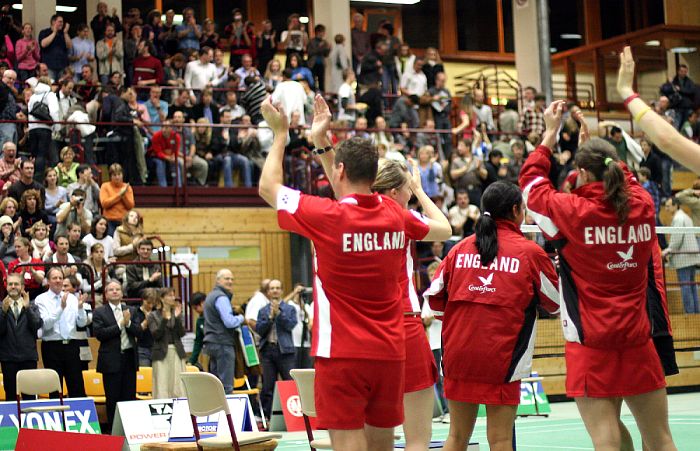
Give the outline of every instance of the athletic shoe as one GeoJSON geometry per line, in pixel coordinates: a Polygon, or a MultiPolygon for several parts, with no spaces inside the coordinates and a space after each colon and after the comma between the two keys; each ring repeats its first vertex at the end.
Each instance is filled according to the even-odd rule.
{"type": "Polygon", "coordinates": [[[450,415],[449,413],[445,413],[447,414],[443,415],[442,422],[444,424],[450,424],[450,415]]]}
{"type": "Polygon", "coordinates": [[[432,420],[433,423],[442,423],[444,416],[445,415],[441,415],[437,417],[434,417],[432,420]]]}

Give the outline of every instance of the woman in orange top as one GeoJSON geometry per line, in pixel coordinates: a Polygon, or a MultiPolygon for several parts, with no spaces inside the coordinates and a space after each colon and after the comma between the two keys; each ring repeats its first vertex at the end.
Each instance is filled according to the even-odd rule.
{"type": "Polygon", "coordinates": [[[129,184],[123,182],[123,170],[121,164],[115,163],[109,166],[110,181],[102,184],[100,190],[100,201],[103,211],[103,215],[108,221],[108,234],[113,235],[117,227],[121,224],[123,219],[130,210],[134,208],[135,204],[133,190],[129,184]]]}

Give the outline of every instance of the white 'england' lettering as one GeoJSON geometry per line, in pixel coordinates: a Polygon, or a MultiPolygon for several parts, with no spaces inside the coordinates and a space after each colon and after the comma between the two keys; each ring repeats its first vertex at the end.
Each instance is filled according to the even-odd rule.
{"type": "Polygon", "coordinates": [[[486,268],[481,265],[480,254],[463,253],[465,254],[456,254],[455,259],[455,269],[487,269],[491,271],[495,271],[513,273],[513,274],[518,273],[520,264],[519,258],[513,257],[507,257],[503,256],[494,258],[493,262],[486,268]]]}
{"type": "Polygon", "coordinates": [[[635,244],[641,242],[651,241],[652,237],[652,230],[650,224],[642,224],[635,226],[605,226],[585,227],[583,231],[583,237],[585,245],[627,244],[635,244]]]}
{"type": "Polygon", "coordinates": [[[405,232],[399,230],[399,232],[369,233],[346,233],[342,234],[342,252],[364,252],[396,250],[403,249],[405,245],[405,232]]]}

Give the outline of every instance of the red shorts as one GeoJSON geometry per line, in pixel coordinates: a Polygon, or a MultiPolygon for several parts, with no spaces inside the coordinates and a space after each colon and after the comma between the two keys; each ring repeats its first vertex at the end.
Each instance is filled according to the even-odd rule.
{"type": "Polygon", "coordinates": [[[315,399],[319,428],[338,430],[351,430],[364,428],[365,424],[380,428],[391,428],[403,424],[404,361],[347,359],[337,358],[317,358],[315,362],[315,399]]]}
{"type": "Polygon", "coordinates": [[[406,333],[406,338],[405,342],[406,350],[405,375],[405,383],[404,392],[407,393],[419,391],[431,387],[436,383],[438,374],[434,356],[430,347],[421,317],[404,316],[404,321],[406,333]]]}
{"type": "Polygon", "coordinates": [[[444,389],[445,397],[450,400],[475,404],[498,405],[519,405],[520,401],[520,381],[500,384],[495,384],[463,380],[451,379],[444,376],[444,389]]]}
{"type": "Polygon", "coordinates": [[[566,391],[568,397],[583,397],[604,398],[630,396],[646,393],[662,388],[666,386],[663,369],[651,338],[647,343],[639,346],[622,349],[600,349],[587,347],[577,343],[567,342],[565,350],[567,372],[566,379],[566,391]]]}

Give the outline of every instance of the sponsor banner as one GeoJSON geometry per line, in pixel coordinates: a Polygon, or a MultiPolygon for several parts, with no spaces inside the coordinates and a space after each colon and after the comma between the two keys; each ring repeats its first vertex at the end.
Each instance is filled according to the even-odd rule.
{"type": "MultiPolygon", "coordinates": [[[[287,431],[304,431],[305,427],[301,405],[300,397],[299,397],[295,381],[277,381],[277,391],[281,405],[287,431]]],[[[316,429],[316,418],[309,418],[312,428],[316,429]]]]}
{"type": "MultiPolygon", "coordinates": [[[[188,406],[186,399],[174,399],[169,441],[194,441],[195,437],[188,406]]],[[[235,432],[248,431],[258,432],[257,425],[254,420],[254,416],[247,395],[228,395],[227,399],[235,432]]],[[[201,438],[207,438],[217,436],[230,437],[230,432],[226,416],[222,411],[206,417],[197,417],[197,425],[201,438]]]]}
{"type": "MultiPolygon", "coordinates": [[[[100,434],[101,432],[94,402],[91,398],[65,398],[63,404],[69,406],[69,410],[65,411],[66,431],[87,434],[100,434]]],[[[19,423],[17,415],[17,402],[0,402],[0,450],[14,450],[17,440],[19,423]]],[[[52,431],[62,431],[61,412],[33,412],[21,415],[21,428],[40,429],[52,431]]],[[[49,399],[45,400],[22,401],[21,408],[52,405],[60,405],[59,399],[49,399]]]]}
{"type": "MultiPolygon", "coordinates": [[[[193,431],[186,399],[157,399],[120,402],[117,405],[112,431],[112,435],[121,435],[126,437],[126,445],[130,446],[148,443],[160,443],[170,441],[171,431],[181,438],[185,437],[193,441],[193,431]],[[185,432],[180,431],[181,427],[185,432]]],[[[253,415],[247,395],[227,395],[236,430],[251,431],[257,431],[257,425],[252,419],[253,415]]]]}
{"type": "Polygon", "coordinates": [[[241,346],[244,351],[243,355],[245,360],[246,366],[249,367],[255,366],[260,364],[260,362],[255,343],[255,341],[249,327],[244,325],[239,328],[239,338],[241,346]]]}

